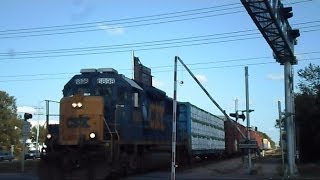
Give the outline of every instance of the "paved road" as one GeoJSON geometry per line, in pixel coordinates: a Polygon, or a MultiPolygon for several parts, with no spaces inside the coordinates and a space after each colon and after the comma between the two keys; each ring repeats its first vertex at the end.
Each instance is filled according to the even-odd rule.
{"type": "Polygon", "coordinates": [[[0,173],[0,180],[37,180],[39,179],[36,175],[32,174],[16,173],[0,173]]]}

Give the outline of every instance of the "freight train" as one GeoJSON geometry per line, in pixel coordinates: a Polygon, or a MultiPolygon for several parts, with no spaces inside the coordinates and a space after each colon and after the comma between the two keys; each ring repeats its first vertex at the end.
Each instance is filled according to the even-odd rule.
{"type": "MultiPolygon", "coordinates": [[[[79,177],[86,179],[104,179],[118,173],[127,173],[141,171],[146,167],[146,156],[164,153],[170,154],[171,150],[173,109],[173,100],[167,96],[165,92],[152,86],[151,69],[142,65],[138,58],[134,58],[134,79],[129,79],[112,68],[94,69],[82,69],[80,74],[76,75],[64,86],[63,97],[60,102],[60,117],[59,124],[53,125],[48,125],[48,132],[39,167],[39,179],[65,179],[79,177]]],[[[190,163],[191,159],[196,156],[221,155],[227,154],[231,155],[239,152],[238,145],[242,138],[234,127],[238,125],[245,134],[245,128],[237,123],[232,123],[199,108],[187,102],[177,102],[177,144],[176,148],[178,164],[190,163]]],[[[257,143],[261,141],[257,134],[257,143]]]]}

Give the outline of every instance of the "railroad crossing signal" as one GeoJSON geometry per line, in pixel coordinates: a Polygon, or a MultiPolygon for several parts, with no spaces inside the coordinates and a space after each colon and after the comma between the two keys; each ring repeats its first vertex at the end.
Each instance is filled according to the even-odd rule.
{"type": "Polygon", "coordinates": [[[28,113],[24,113],[24,120],[27,121],[27,120],[32,118],[32,114],[28,113]]]}
{"type": "Polygon", "coordinates": [[[29,136],[30,134],[31,123],[27,121],[27,120],[32,118],[32,114],[28,113],[24,113],[24,119],[22,131],[22,135],[25,136],[29,136]]]}
{"type": "Polygon", "coordinates": [[[31,123],[27,121],[25,121],[23,122],[22,135],[25,136],[29,136],[30,134],[31,123]]]}
{"type": "Polygon", "coordinates": [[[237,110],[235,113],[231,113],[229,114],[230,116],[235,118],[236,120],[237,122],[240,117],[243,121],[244,121],[246,117],[243,113],[239,115],[237,110]]]}
{"type": "Polygon", "coordinates": [[[32,118],[32,114],[26,113],[24,115],[23,127],[22,129],[23,143],[23,147],[21,155],[21,171],[24,172],[24,164],[25,156],[24,158],[25,154],[25,146],[27,137],[31,134],[30,133],[31,123],[27,121],[27,120],[32,118]]]}

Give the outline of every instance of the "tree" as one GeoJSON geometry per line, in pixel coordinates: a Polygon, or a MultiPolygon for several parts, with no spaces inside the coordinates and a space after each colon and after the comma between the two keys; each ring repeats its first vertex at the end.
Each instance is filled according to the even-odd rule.
{"type": "Polygon", "coordinates": [[[320,66],[317,66],[310,63],[307,67],[298,71],[298,75],[300,79],[298,85],[300,92],[300,94],[315,95],[319,93],[320,87],[320,66]]]}
{"type": "MultiPolygon", "coordinates": [[[[40,124],[39,127],[39,140],[38,138],[39,145],[42,145],[44,143],[46,135],[46,130],[45,125],[41,126],[40,124]]],[[[30,137],[28,137],[32,140],[30,141],[35,144],[36,142],[37,132],[37,128],[35,125],[33,128],[32,126],[30,137]]]]}
{"type": "Polygon", "coordinates": [[[301,161],[305,162],[316,161],[320,161],[320,140],[319,142],[320,136],[320,80],[320,66],[309,64],[309,66],[299,70],[298,75],[300,79],[299,84],[298,82],[299,92],[295,96],[295,118],[297,129],[297,135],[298,147],[301,161]]]}
{"type": "Polygon", "coordinates": [[[11,147],[12,144],[16,147],[21,147],[21,142],[19,141],[22,127],[22,121],[18,119],[17,113],[16,100],[14,97],[3,91],[0,91],[0,149],[8,151],[11,147]]]}

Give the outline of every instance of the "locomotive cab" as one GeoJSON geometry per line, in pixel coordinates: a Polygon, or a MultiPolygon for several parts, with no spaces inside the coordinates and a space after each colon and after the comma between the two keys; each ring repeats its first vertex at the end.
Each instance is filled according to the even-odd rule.
{"type": "Polygon", "coordinates": [[[60,116],[60,130],[61,128],[59,143],[62,145],[77,145],[84,142],[93,141],[103,143],[113,139],[119,139],[120,137],[121,129],[118,127],[119,123],[127,123],[132,116],[137,114],[141,111],[139,107],[139,95],[142,88],[132,80],[127,78],[122,75],[118,74],[116,70],[109,68],[105,68],[103,69],[85,69],[81,70],[81,74],[73,77],[65,86],[63,92],[64,96],[61,101],[60,116]]]}

